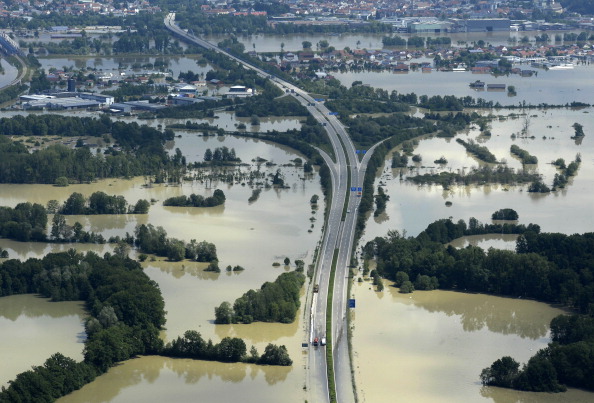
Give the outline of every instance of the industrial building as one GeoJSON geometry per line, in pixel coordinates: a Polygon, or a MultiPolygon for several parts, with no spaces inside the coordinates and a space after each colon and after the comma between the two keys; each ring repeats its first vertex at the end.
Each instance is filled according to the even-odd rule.
{"type": "Polygon", "coordinates": [[[465,32],[509,32],[510,30],[511,21],[506,18],[493,18],[489,19],[470,19],[461,21],[465,32]]]}
{"type": "Polygon", "coordinates": [[[445,21],[421,21],[419,22],[411,22],[408,26],[408,32],[413,33],[446,33],[451,31],[452,23],[445,21]]]}

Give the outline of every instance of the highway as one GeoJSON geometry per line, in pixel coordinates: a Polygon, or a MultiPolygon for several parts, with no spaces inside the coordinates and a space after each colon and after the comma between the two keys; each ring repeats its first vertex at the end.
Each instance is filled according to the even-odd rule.
{"type": "MultiPolygon", "coordinates": [[[[183,40],[220,53],[257,72],[260,76],[270,78],[277,86],[296,98],[326,130],[334,153],[334,161],[329,160],[328,156],[324,156],[330,170],[332,182],[332,191],[331,205],[327,214],[314,283],[319,284],[319,293],[314,293],[306,309],[310,309],[310,321],[308,335],[309,343],[316,337],[328,336],[332,343],[337,401],[341,403],[355,402],[348,349],[346,312],[348,297],[347,293],[349,270],[358,207],[360,200],[349,188],[362,186],[369,154],[360,162],[357,157],[356,150],[345,128],[336,116],[321,103],[316,102],[309,94],[294,85],[256,67],[219,48],[213,44],[186,32],[175,24],[175,13],[169,13],[164,20],[166,27],[176,36],[183,40]],[[330,285],[330,271],[336,249],[338,251],[334,282],[330,285]],[[326,329],[326,320],[327,308],[332,310],[332,329],[326,329]],[[331,307],[327,306],[328,291],[333,289],[333,302],[331,307]]],[[[310,344],[308,357],[306,385],[309,402],[330,402],[328,383],[325,347],[314,347],[310,344]]]]}

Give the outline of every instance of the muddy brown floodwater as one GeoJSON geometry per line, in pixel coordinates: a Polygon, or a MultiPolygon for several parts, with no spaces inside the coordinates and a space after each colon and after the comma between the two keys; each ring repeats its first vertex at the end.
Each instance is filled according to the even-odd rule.
{"type": "MultiPolygon", "coordinates": [[[[250,289],[260,288],[264,282],[273,280],[285,271],[294,269],[294,265],[273,267],[273,262],[282,262],[286,256],[293,262],[299,258],[310,264],[321,236],[322,202],[319,210],[312,210],[309,201],[314,194],[322,196],[318,174],[304,177],[302,168],[281,165],[301,156],[287,149],[266,142],[240,138],[197,138],[194,133],[186,133],[180,140],[185,154],[202,156],[205,149],[223,146],[234,147],[241,159],[251,164],[251,159],[259,156],[280,165],[270,167],[253,165],[242,169],[274,174],[280,168],[285,178],[286,189],[263,189],[256,201],[247,202],[253,192],[249,186],[214,181],[208,185],[197,181],[178,186],[156,185],[145,187],[145,178],[108,180],[59,188],[48,185],[0,185],[0,205],[13,206],[20,202],[29,201],[44,204],[53,198],[62,202],[73,192],[79,192],[87,197],[95,191],[121,195],[132,203],[141,198],[157,200],[146,215],[100,216],[70,216],[68,222],[80,221],[86,229],[102,233],[105,237],[133,232],[136,224],[147,223],[164,227],[170,237],[181,239],[213,242],[217,248],[221,273],[204,273],[205,264],[193,262],[169,262],[162,258],[143,263],[147,275],[158,283],[164,297],[167,322],[162,336],[166,342],[182,335],[187,330],[197,330],[206,338],[218,343],[223,337],[234,336],[243,338],[248,346],[254,345],[261,354],[268,343],[285,344],[294,363],[292,367],[263,367],[250,365],[143,357],[123,363],[75,393],[60,400],[69,402],[108,401],[215,401],[226,402],[240,399],[244,401],[273,402],[283,395],[285,401],[303,401],[306,356],[300,345],[305,339],[303,310],[298,310],[296,322],[289,324],[256,323],[248,325],[214,325],[214,308],[224,301],[232,302],[250,289]],[[162,206],[162,201],[168,197],[194,193],[208,196],[219,187],[226,195],[226,205],[212,208],[182,208],[162,206]],[[226,265],[240,265],[246,269],[241,272],[225,272],[226,265]]],[[[74,247],[80,251],[93,250],[100,254],[113,250],[110,245],[54,245],[23,243],[2,239],[0,245],[14,258],[39,257],[49,252],[74,247]]],[[[41,365],[44,358],[38,357],[32,364],[41,365]]],[[[307,291],[307,283],[302,293],[302,305],[307,291]]]]}
{"type": "Polygon", "coordinates": [[[353,290],[358,305],[352,313],[355,328],[353,340],[355,376],[360,402],[417,402],[421,403],[446,402],[592,402],[594,394],[574,389],[558,394],[526,393],[498,388],[482,387],[479,378],[481,370],[507,354],[523,364],[539,349],[545,347],[549,341],[549,321],[565,311],[538,302],[476,294],[469,294],[444,291],[416,291],[411,294],[401,294],[388,281],[383,292],[372,291],[370,282],[355,283],[353,290]]]}
{"type": "Polygon", "coordinates": [[[47,299],[28,294],[9,296],[0,298],[0,355],[2,363],[0,367],[0,386],[5,386],[19,373],[27,370],[36,365],[42,365],[45,360],[58,351],[65,355],[78,361],[82,360],[83,343],[85,338],[83,322],[85,315],[82,303],[78,302],[51,302],[47,299]]]}

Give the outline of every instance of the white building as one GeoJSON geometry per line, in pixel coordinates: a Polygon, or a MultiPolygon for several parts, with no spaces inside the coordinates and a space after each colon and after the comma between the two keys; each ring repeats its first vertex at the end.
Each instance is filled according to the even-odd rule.
{"type": "Polygon", "coordinates": [[[229,90],[225,95],[228,97],[250,97],[256,94],[256,92],[254,89],[245,87],[246,86],[233,86],[229,88],[229,90]]]}

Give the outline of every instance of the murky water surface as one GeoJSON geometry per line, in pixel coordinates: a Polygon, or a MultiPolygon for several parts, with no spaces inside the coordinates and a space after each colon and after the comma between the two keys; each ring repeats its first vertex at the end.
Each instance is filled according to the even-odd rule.
{"type": "Polygon", "coordinates": [[[83,342],[85,336],[83,322],[85,316],[81,302],[51,302],[47,299],[31,295],[16,295],[0,298],[0,355],[2,363],[0,367],[0,386],[6,386],[18,373],[28,370],[33,366],[42,365],[45,360],[55,353],[59,352],[77,361],[82,360],[83,342]]]}
{"type": "Polygon", "coordinates": [[[479,375],[482,369],[506,354],[524,364],[537,350],[546,346],[549,340],[549,321],[564,311],[537,302],[475,294],[468,294],[443,291],[416,291],[412,294],[401,294],[387,282],[385,290],[379,293],[371,290],[371,283],[355,283],[353,290],[358,306],[352,313],[354,320],[354,332],[353,343],[356,347],[354,355],[355,377],[361,402],[401,401],[406,402],[477,402],[481,401],[510,402],[592,402],[594,394],[572,389],[564,394],[532,394],[496,388],[485,388],[480,384],[479,375]]]}

